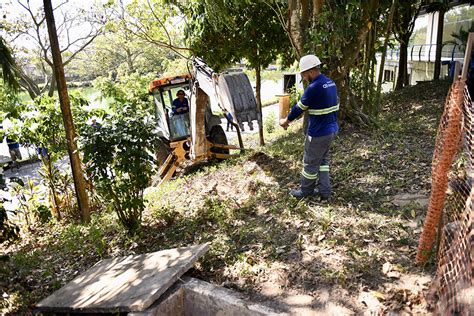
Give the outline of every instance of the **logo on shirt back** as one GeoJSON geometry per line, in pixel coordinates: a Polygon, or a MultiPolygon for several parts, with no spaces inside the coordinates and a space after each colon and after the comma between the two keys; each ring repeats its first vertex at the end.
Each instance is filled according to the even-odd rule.
{"type": "Polygon", "coordinates": [[[335,83],[330,81],[328,82],[322,85],[324,86],[321,86],[325,89],[329,88],[330,87],[335,86],[335,83]]]}

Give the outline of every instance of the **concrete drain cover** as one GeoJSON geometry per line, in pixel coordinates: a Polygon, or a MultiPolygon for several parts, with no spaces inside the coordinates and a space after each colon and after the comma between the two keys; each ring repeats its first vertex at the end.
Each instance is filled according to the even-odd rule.
{"type": "Polygon", "coordinates": [[[208,244],[165,250],[146,254],[102,260],[91,268],[39,303],[37,307],[39,311],[48,312],[93,312],[114,313],[119,312],[142,311],[148,307],[156,300],[188,270],[209,248],[208,244]]]}

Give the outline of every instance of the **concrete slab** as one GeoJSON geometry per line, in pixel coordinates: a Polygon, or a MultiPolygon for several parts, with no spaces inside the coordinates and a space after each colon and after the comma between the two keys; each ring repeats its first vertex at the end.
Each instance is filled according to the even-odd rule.
{"type": "Polygon", "coordinates": [[[398,206],[399,206],[403,207],[412,203],[413,203],[419,206],[419,207],[424,208],[428,207],[429,201],[429,197],[426,196],[422,194],[421,194],[402,193],[404,194],[399,194],[394,196],[392,200],[392,203],[398,206]]]}
{"type": "Polygon", "coordinates": [[[253,316],[276,315],[290,315],[276,310],[258,303],[252,302],[245,299],[243,295],[231,290],[213,285],[207,282],[196,279],[188,279],[185,284],[184,299],[184,316],[211,316],[215,315],[230,316],[253,316]]]}
{"type": "Polygon", "coordinates": [[[182,282],[178,280],[174,285],[170,288],[156,301],[149,307],[146,310],[138,312],[131,312],[126,315],[128,316],[185,316],[184,303],[184,295],[185,289],[182,282]]]}
{"type": "Polygon", "coordinates": [[[186,277],[179,281],[162,296],[159,300],[143,312],[137,312],[129,313],[128,316],[211,316],[215,315],[224,316],[253,316],[276,315],[281,316],[289,314],[258,303],[252,302],[241,293],[214,285],[198,279],[186,277]]]}
{"type": "Polygon", "coordinates": [[[137,311],[142,311],[151,305],[189,269],[209,248],[208,244],[165,250],[147,254],[102,260],[90,269],[42,301],[37,306],[38,310],[44,312],[74,312],[95,313],[100,312],[111,313],[137,311]]]}

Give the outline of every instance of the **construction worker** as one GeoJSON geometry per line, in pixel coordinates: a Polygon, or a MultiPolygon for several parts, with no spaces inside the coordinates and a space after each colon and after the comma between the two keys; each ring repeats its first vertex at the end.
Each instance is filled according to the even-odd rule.
{"type": "Polygon", "coordinates": [[[308,111],[309,117],[309,122],[305,140],[304,151],[303,168],[301,180],[301,188],[296,190],[291,190],[290,194],[296,198],[300,199],[313,196],[319,196],[321,200],[329,200],[331,193],[331,188],[329,172],[329,156],[330,146],[339,129],[337,121],[338,112],[339,108],[336,85],[333,81],[321,73],[320,69],[321,61],[316,55],[306,55],[301,58],[299,66],[301,75],[304,80],[309,83],[298,103],[291,110],[288,117],[280,120],[280,124],[285,130],[289,124],[306,111],[308,111]],[[318,185],[316,185],[316,181],[319,177],[318,185]]]}
{"type": "Polygon", "coordinates": [[[174,115],[188,113],[189,111],[189,107],[187,97],[186,99],[184,90],[179,90],[176,95],[177,97],[172,103],[172,110],[174,115]]]}
{"type": "Polygon", "coordinates": [[[9,150],[10,156],[12,160],[12,169],[13,167],[17,167],[17,169],[19,169],[19,165],[18,160],[21,160],[22,158],[20,150],[20,146],[18,142],[15,140],[8,137],[7,138],[7,143],[9,150]]]}

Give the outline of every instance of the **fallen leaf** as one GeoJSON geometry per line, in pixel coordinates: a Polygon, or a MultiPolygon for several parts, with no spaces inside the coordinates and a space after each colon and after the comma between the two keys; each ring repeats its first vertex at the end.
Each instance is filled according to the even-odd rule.
{"type": "Polygon", "coordinates": [[[386,296],[385,298],[385,294],[382,293],[377,291],[370,291],[370,295],[371,294],[378,299],[383,300],[385,300],[386,296]]]}

